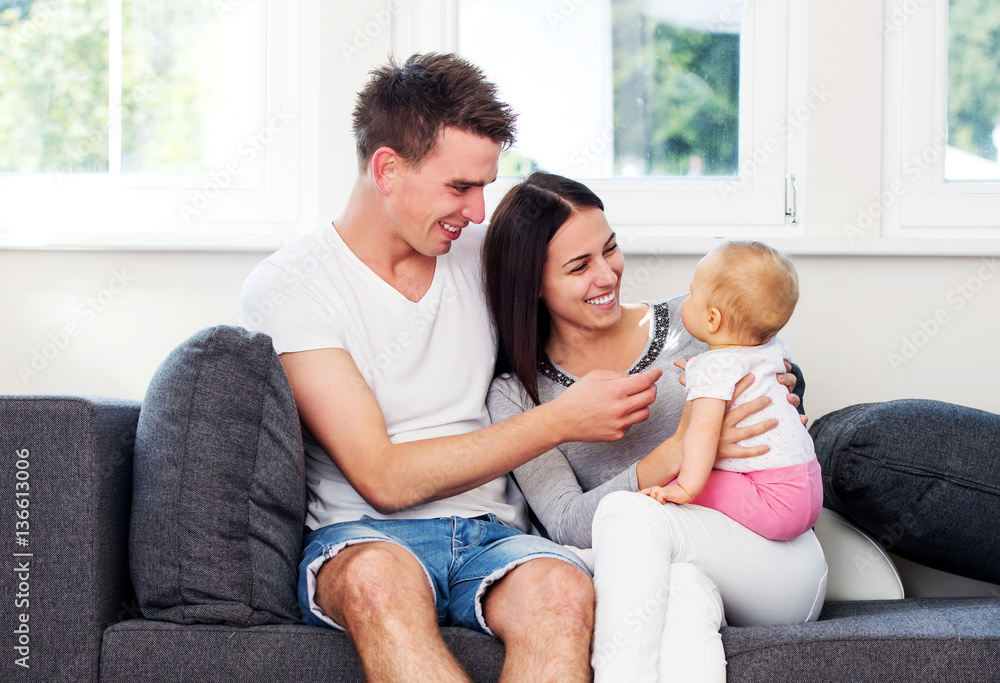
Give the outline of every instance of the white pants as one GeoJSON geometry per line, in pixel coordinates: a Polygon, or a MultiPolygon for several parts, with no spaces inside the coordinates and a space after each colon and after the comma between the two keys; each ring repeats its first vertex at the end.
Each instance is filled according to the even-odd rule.
{"type": "Polygon", "coordinates": [[[593,521],[593,541],[597,605],[593,657],[596,680],[614,682],[725,681],[725,658],[719,629],[723,621],[722,598],[726,623],[743,626],[806,622],[817,618],[825,596],[827,567],[820,544],[811,530],[791,541],[772,541],[761,537],[717,511],[694,505],[661,504],[645,495],[615,491],[602,499],[593,521]]]}

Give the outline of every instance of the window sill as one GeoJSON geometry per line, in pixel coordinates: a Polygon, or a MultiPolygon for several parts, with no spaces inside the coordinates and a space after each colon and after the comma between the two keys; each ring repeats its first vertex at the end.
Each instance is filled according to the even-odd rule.
{"type": "Polygon", "coordinates": [[[635,236],[619,233],[619,244],[625,254],[637,254],[703,255],[726,239],[758,239],[790,256],[924,256],[969,257],[1000,256],[1000,238],[892,237],[857,239],[852,242],[844,238],[789,237],[767,236],[751,230],[746,234],[735,234],[732,230],[724,236],[716,237],[669,237],[635,236]]]}

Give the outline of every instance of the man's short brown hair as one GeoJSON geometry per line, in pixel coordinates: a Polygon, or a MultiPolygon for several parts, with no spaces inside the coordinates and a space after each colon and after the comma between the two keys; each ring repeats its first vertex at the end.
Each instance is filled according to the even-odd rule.
{"type": "Polygon", "coordinates": [[[364,170],[375,150],[383,146],[390,147],[409,164],[418,166],[432,150],[442,130],[447,126],[490,139],[506,148],[514,142],[516,116],[509,105],[497,100],[497,87],[486,79],[479,68],[454,54],[414,54],[400,67],[393,61],[372,71],[370,80],[358,95],[353,114],[353,126],[360,169],[364,170]]]}

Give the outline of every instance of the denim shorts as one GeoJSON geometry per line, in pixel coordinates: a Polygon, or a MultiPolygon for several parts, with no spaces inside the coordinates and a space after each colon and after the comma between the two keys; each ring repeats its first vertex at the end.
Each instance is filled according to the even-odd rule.
{"type": "Polygon", "coordinates": [[[299,604],[305,623],[343,629],[325,614],[314,601],[317,575],[323,563],[349,545],[367,542],[391,542],[412,553],[422,566],[435,598],[438,624],[462,626],[493,635],[484,621],[481,600],[487,588],[520,564],[535,558],[555,558],[573,564],[590,576],[585,564],[571,551],[546,539],[526,534],[500,522],[494,514],[469,519],[459,517],[404,520],[377,520],[366,516],[357,521],[333,524],[311,532],[305,537],[298,583],[299,604]]]}

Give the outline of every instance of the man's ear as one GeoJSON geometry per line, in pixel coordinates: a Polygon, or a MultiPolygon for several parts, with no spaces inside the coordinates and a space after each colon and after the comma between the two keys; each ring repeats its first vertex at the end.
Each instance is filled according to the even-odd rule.
{"type": "Polygon", "coordinates": [[[710,307],[706,315],[706,326],[709,333],[714,334],[718,332],[722,325],[723,320],[721,312],[718,308],[710,307]]]}
{"type": "Polygon", "coordinates": [[[377,149],[373,154],[370,161],[370,169],[375,183],[381,192],[386,193],[391,192],[392,186],[402,162],[398,155],[392,148],[383,146],[377,149]]]}

